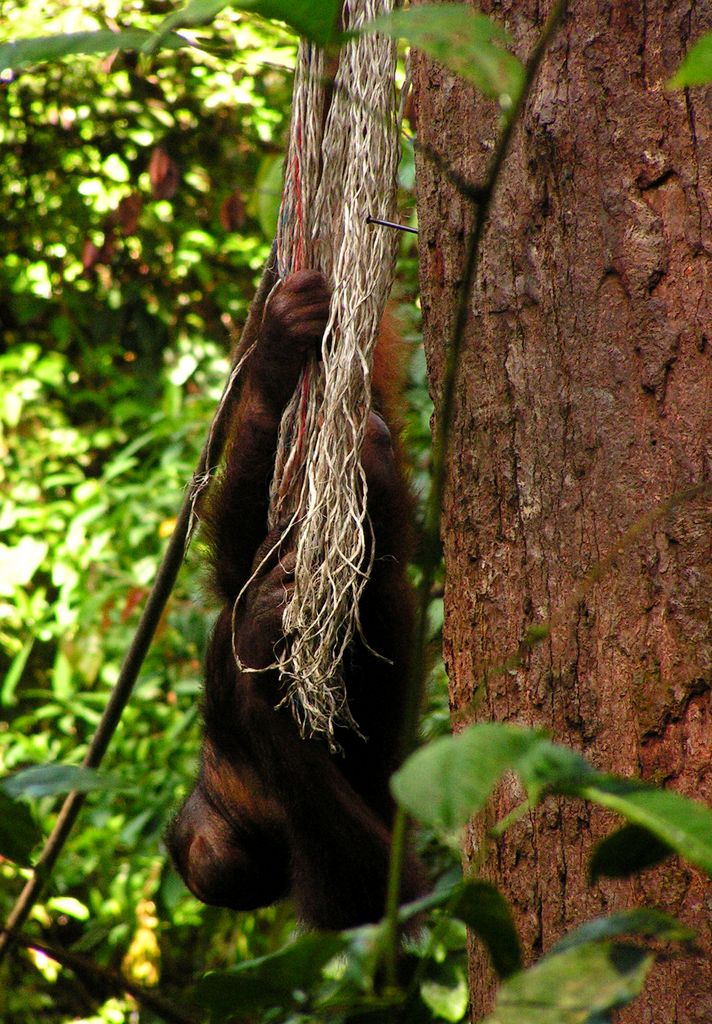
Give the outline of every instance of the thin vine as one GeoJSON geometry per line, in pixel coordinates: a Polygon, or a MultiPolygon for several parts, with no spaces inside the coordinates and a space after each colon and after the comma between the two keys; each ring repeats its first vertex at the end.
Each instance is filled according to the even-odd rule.
{"type": "MultiPolygon", "coordinates": [[[[424,518],[421,580],[418,588],[414,637],[414,655],[401,741],[401,752],[406,757],[415,747],[427,671],[428,610],[432,588],[440,562],[440,527],[441,509],[446,480],[448,444],[453,422],[456,389],[471,296],[476,276],[483,235],[488,222],[493,199],[514,131],[549,43],[566,13],[567,0],[556,0],[526,64],[522,88],[508,113],[484,183],[481,187],[456,185],[475,210],[475,223],[468,239],[454,327],[447,351],[440,402],[436,407],[436,428],[433,443],[431,467],[431,487],[424,518]]],[[[387,987],[396,988],[397,982],[399,892],[405,848],[406,813],[399,805],[394,817],[385,919],[384,955],[387,987]]]]}

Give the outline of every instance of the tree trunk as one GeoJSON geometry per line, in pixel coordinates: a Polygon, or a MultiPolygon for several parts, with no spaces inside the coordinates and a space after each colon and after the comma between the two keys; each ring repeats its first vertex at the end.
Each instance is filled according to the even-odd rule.
{"type": "MultiPolygon", "coordinates": [[[[497,191],[472,300],[449,455],[442,528],[447,571],[445,649],[456,726],[490,718],[546,727],[555,739],[579,750],[599,769],[642,778],[712,803],[710,489],[689,491],[712,476],[712,89],[667,92],[664,85],[695,38],[712,26],[712,6],[699,0],[571,0],[570,11],[538,73],[497,191]],[[551,636],[523,656],[519,667],[502,671],[530,624],[550,622],[551,636]]],[[[653,905],[672,912],[697,930],[700,953],[656,966],[643,996],[619,1016],[627,1022],[712,1022],[712,890],[709,881],[675,857],[631,880],[588,885],[586,865],[594,843],[621,821],[579,802],[550,799],[484,855],[478,854],[487,822],[475,822],[465,839],[465,865],[484,859],[482,870],[512,901],[529,963],[582,920],[623,907],[653,905]]],[[[439,394],[445,341],[450,337],[472,210],[443,172],[446,165],[474,184],[483,181],[498,129],[494,105],[421,56],[415,61],[421,284],[426,345],[433,395],[439,394]]],[[[527,58],[546,14],[535,0],[483,4],[512,33],[519,56],[527,58]]],[[[474,1020],[491,1008],[495,983],[481,949],[472,947],[471,978],[474,1020]]],[[[489,814],[498,819],[522,799],[512,780],[498,791],[489,814]]]]}

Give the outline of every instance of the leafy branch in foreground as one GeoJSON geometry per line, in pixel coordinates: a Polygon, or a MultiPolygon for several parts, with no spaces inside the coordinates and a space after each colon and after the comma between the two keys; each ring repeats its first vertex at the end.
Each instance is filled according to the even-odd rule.
{"type": "MultiPolygon", "coordinates": [[[[641,850],[640,829],[650,836],[659,859],[675,852],[712,876],[712,809],[672,791],[665,790],[634,780],[597,772],[580,754],[554,743],[539,731],[502,723],[479,723],[454,736],[442,737],[415,753],[393,778],[392,788],[400,804],[420,821],[448,834],[459,830],[483,807],[505,772],[515,772],[520,778],[529,800],[519,808],[527,810],[551,795],[578,797],[615,811],[637,830],[618,835],[617,844],[611,845],[610,837],[595,859],[595,874],[619,874],[622,858],[631,870],[639,870],[642,864],[631,852],[631,843],[641,850]]],[[[514,819],[516,812],[492,830],[496,836],[514,819]]],[[[650,846],[645,852],[648,864],[653,863],[650,846]]]]}
{"type": "Polygon", "coordinates": [[[225,0],[191,0],[185,6],[162,20],[156,29],[128,28],[116,31],[109,29],[76,32],[13,40],[0,45],[0,71],[17,71],[41,63],[79,54],[92,55],[123,51],[133,51],[151,55],[162,49],[177,49],[182,47],[199,46],[198,42],[179,34],[176,29],[190,29],[209,25],[222,10],[229,7],[283,22],[288,28],[324,47],[335,39],[338,13],[341,5],[340,0],[324,0],[317,6],[309,0],[234,0],[230,3],[225,0]]]}
{"type": "Polygon", "coordinates": [[[530,969],[522,971],[517,934],[508,904],[492,885],[478,880],[447,886],[428,898],[401,909],[399,919],[404,926],[415,918],[421,923],[419,937],[407,943],[399,964],[399,986],[384,986],[378,967],[388,935],[384,923],[334,935],[319,934],[303,935],[276,953],[209,974],[196,986],[195,997],[214,1020],[269,1011],[273,1019],[340,1021],[367,1019],[383,1024],[401,1020],[460,1020],[468,1007],[464,971],[451,959],[457,947],[464,951],[466,925],[486,947],[501,983],[494,1010],[481,1024],[566,1024],[591,1020],[631,1001],[639,993],[655,957],[645,943],[652,939],[658,944],[688,944],[694,935],[668,915],[652,910],[631,910],[596,919],[569,934],[530,969]],[[444,962],[444,951],[449,950],[450,958],[444,962]]]}
{"type": "MultiPolygon", "coordinates": [[[[21,70],[40,63],[75,55],[97,55],[120,51],[142,51],[153,37],[153,33],[144,29],[127,29],[116,32],[109,29],[93,30],[14,40],[0,45],[0,72],[21,70]]],[[[171,32],[163,38],[162,45],[167,49],[175,49],[193,45],[191,41],[171,32]]]]}
{"type": "Polygon", "coordinates": [[[487,16],[461,4],[426,5],[399,10],[370,22],[364,30],[383,32],[396,38],[404,38],[410,46],[418,48],[476,86],[484,95],[498,100],[503,109],[510,109],[518,103],[527,79],[526,71],[520,60],[505,48],[513,43],[511,37],[502,26],[487,16]]]}
{"type": "Polygon", "coordinates": [[[73,790],[84,793],[96,790],[116,789],[119,785],[108,776],[100,776],[92,770],[74,765],[53,764],[29,768],[0,779],[0,856],[24,866],[30,866],[32,852],[41,840],[42,836],[29,808],[22,800],[67,793],[73,790]]]}
{"type": "MultiPolygon", "coordinates": [[[[427,1009],[438,1019],[459,1020],[464,1012],[458,973],[451,961],[444,971],[439,943],[461,921],[485,946],[501,983],[495,1008],[482,1024],[562,1024],[599,1019],[638,996],[656,956],[645,942],[689,944],[695,935],[669,915],[650,908],[632,909],[592,920],[567,935],[533,966],[523,971],[519,938],[507,900],[489,882],[473,879],[442,886],[430,896],[400,909],[397,922],[402,927],[418,922],[419,938],[406,941],[395,984],[384,984],[379,968],[389,943],[389,922],[336,935],[305,935],[277,953],[208,975],[197,987],[196,999],[217,1019],[239,1012],[277,1011],[306,1014],[316,1020],[350,1020],[367,1011],[374,1021],[418,1018],[427,1009]]],[[[686,798],[641,783],[596,772],[580,755],[547,739],[541,732],[505,724],[483,722],[457,736],[440,739],[414,754],[393,779],[393,790],[400,803],[418,820],[448,834],[460,829],[484,805],[505,772],[518,774],[530,800],[521,806],[528,810],[551,794],[583,798],[617,811],[630,823],[611,847],[609,838],[599,845],[593,856],[598,874],[617,874],[646,866],[629,847],[629,839],[639,847],[642,829],[661,858],[677,852],[712,875],[712,810],[686,798]]],[[[511,816],[491,831],[499,836],[516,816],[511,816]]]]}
{"type": "Polygon", "coordinates": [[[148,48],[149,53],[162,46],[166,36],[177,28],[194,27],[210,23],[218,13],[228,6],[269,19],[275,19],[283,22],[296,33],[321,46],[326,46],[334,41],[337,31],[337,24],[342,5],[340,0],[323,0],[317,5],[310,0],[225,0],[190,0],[187,4],[162,22],[148,48]]]}

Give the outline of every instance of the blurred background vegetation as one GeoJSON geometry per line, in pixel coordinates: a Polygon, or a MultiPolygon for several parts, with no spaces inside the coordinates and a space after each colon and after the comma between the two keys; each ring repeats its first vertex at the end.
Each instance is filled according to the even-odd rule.
{"type": "MultiPolygon", "coordinates": [[[[0,487],[0,774],[48,762],[80,763],[118,672],[225,379],[229,359],[271,242],[280,194],[296,39],[273,25],[227,11],[217,18],[207,50],[167,52],[152,58],[74,58],[0,78],[0,487]]],[[[73,950],[175,998],[203,971],[271,951],[283,943],[294,925],[289,906],[243,915],[203,907],[189,895],[167,862],[160,835],[191,781],[198,744],[202,657],[212,613],[201,587],[200,541],[191,551],[104,767],[121,781],[117,792],[92,793],[27,931],[51,944],[73,950]]],[[[40,954],[17,950],[0,969],[0,1019],[9,1022],[138,1020],[135,1003],[110,993],[95,977],[65,970],[40,954]]],[[[174,6],[161,0],[67,3],[5,0],[3,39],[105,27],[150,27],[174,6]]],[[[416,491],[426,488],[430,407],[419,340],[414,236],[403,236],[394,304],[413,353],[405,439],[416,491]]],[[[435,656],[426,731],[431,736],[446,729],[447,707],[442,669],[435,656]]],[[[0,861],[0,915],[6,917],[27,872],[0,861]]],[[[412,219],[413,156],[406,141],[401,170],[402,219],[412,219]]],[[[32,805],[45,835],[52,825],[61,798],[45,797],[32,805]]],[[[421,841],[442,868],[448,859],[425,835],[421,841]]],[[[464,926],[445,943],[458,956],[464,945],[464,926]]],[[[438,635],[442,606],[436,595],[432,607],[433,637],[438,635]]]]}

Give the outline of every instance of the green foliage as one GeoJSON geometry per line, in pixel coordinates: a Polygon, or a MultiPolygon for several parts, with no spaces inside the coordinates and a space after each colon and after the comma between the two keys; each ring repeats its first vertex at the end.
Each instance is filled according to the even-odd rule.
{"type": "Polygon", "coordinates": [[[482,880],[470,880],[459,889],[456,898],[449,904],[449,911],[455,917],[465,922],[475,935],[485,944],[491,957],[494,969],[500,977],[505,978],[522,968],[521,954],[518,935],[508,903],[499,891],[491,884],[482,880]]]}
{"type": "Polygon", "coordinates": [[[654,957],[637,946],[601,942],[579,945],[564,952],[546,955],[532,968],[515,976],[503,984],[499,991],[494,1011],[483,1020],[482,1024],[563,1024],[598,1024],[610,1019],[610,1013],[628,1003],[640,992],[654,957]]]}
{"type": "Polygon", "coordinates": [[[504,108],[509,109],[519,97],[524,81],[524,68],[520,61],[503,47],[512,42],[507,33],[498,23],[462,4],[444,4],[412,7],[374,20],[368,27],[368,31],[379,31],[404,40],[409,44],[422,50],[457,74],[471,82],[486,95],[497,99],[504,108]]]}
{"type": "Polygon", "coordinates": [[[680,67],[667,84],[669,88],[682,88],[702,85],[712,82],[712,32],[708,32],[695,43],[687,54],[680,67]]]}
{"type": "Polygon", "coordinates": [[[306,934],[274,954],[240,964],[225,971],[209,974],[197,985],[196,994],[198,1000],[216,1015],[228,1017],[233,1015],[236,1007],[244,1014],[266,1007],[287,1007],[298,1001],[321,979],[323,967],[346,948],[346,939],[340,935],[328,934],[306,934]]]}
{"type": "Polygon", "coordinates": [[[227,6],[283,22],[294,32],[312,40],[320,46],[328,45],[335,37],[338,17],[341,7],[340,0],[324,0],[317,6],[309,0],[231,0],[190,0],[185,6],[167,17],[154,29],[135,28],[119,30],[109,29],[75,32],[13,40],[0,46],[0,70],[18,70],[44,62],[79,54],[98,54],[127,51],[149,54],[154,54],[160,49],[175,49],[199,44],[178,34],[175,29],[209,26],[227,6]]]}
{"type": "Polygon", "coordinates": [[[571,933],[529,970],[520,970],[518,939],[502,897],[492,887],[470,882],[447,887],[400,912],[403,924],[418,914],[420,925],[417,939],[406,940],[401,962],[399,988],[387,989],[379,976],[386,934],[381,924],[334,935],[304,935],[277,954],[209,975],[198,985],[197,996],[214,1019],[279,1008],[279,1021],[371,1021],[460,1021],[467,1011],[467,992],[464,971],[453,954],[464,949],[466,940],[465,923],[485,942],[503,979],[495,1009],[482,1023],[573,1024],[607,1020],[611,1011],[631,1001],[640,991],[654,958],[640,942],[653,938],[659,943],[689,942],[692,934],[668,916],[654,911],[634,910],[596,919],[571,933]]]}
{"type": "Polygon", "coordinates": [[[155,53],[158,49],[165,45],[165,41],[169,38],[173,30],[181,28],[190,28],[209,25],[222,10],[229,5],[227,0],[190,0],[186,5],[164,19],[152,35],[150,42],[146,48],[147,52],[155,53]]]}
{"type": "MultiPolygon", "coordinates": [[[[100,54],[123,50],[143,50],[152,38],[150,31],[138,29],[116,32],[106,29],[93,32],[80,32],[18,40],[0,46],[0,70],[19,70],[43,62],[78,54],[100,54]]],[[[161,43],[167,48],[175,48],[190,45],[188,41],[174,34],[166,34],[161,43]]]]}
{"type": "Polygon", "coordinates": [[[117,788],[116,782],[109,777],[92,770],[74,765],[43,765],[21,771],[0,780],[0,789],[13,798],[23,797],[33,799],[65,793],[70,791],[89,792],[96,790],[108,790],[117,788]]]}
{"type": "Polygon", "coordinates": [[[335,38],[337,21],[341,8],[341,0],[322,0],[318,5],[309,0],[190,0],[183,8],[168,16],[158,28],[146,50],[153,53],[160,46],[164,46],[169,35],[174,29],[207,25],[227,6],[259,15],[264,18],[281,21],[296,33],[322,46],[328,45],[335,38]]]}
{"type": "Polygon", "coordinates": [[[712,810],[699,803],[668,790],[664,790],[632,780],[596,774],[590,781],[584,779],[570,787],[563,787],[563,792],[582,797],[619,813],[630,823],[644,828],[674,851],[712,876],[712,810]]]}
{"type": "Polygon", "coordinates": [[[466,730],[457,736],[440,738],[415,754],[393,777],[392,788],[397,800],[415,817],[445,832],[461,828],[473,814],[481,811],[495,784],[506,770],[516,769],[531,750],[548,742],[541,735],[518,727],[484,723],[466,730]]]}
{"type": "Polygon", "coordinates": [[[41,839],[41,834],[29,808],[19,803],[20,798],[33,799],[65,793],[73,790],[88,792],[95,790],[117,788],[114,781],[93,771],[72,765],[44,765],[15,773],[0,780],[0,855],[23,866],[29,865],[31,852],[41,839]]]}
{"type": "MultiPolygon", "coordinates": [[[[456,736],[440,738],[415,754],[392,778],[392,789],[398,800],[417,818],[445,832],[461,828],[473,814],[480,811],[505,770],[519,774],[531,806],[550,794],[583,798],[619,813],[631,824],[644,828],[667,847],[712,875],[712,809],[673,792],[659,789],[636,780],[620,778],[597,772],[579,755],[565,747],[553,744],[539,732],[515,726],[496,723],[482,723],[471,727],[456,736]]],[[[626,862],[630,859],[628,844],[640,845],[639,832],[628,832],[604,853],[609,874],[614,870],[613,860],[616,855],[626,862]]]]}
{"type": "Polygon", "coordinates": [[[580,926],[552,947],[551,953],[556,954],[577,946],[606,940],[635,935],[646,938],[653,938],[666,942],[686,942],[694,940],[694,933],[670,916],[651,908],[637,908],[594,919],[580,926]]]}

